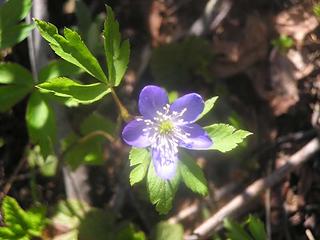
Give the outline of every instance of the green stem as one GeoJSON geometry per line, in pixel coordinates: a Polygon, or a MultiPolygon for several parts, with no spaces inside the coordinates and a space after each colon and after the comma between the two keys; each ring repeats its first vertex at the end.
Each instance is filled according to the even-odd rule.
{"type": "Polygon", "coordinates": [[[114,100],[120,112],[120,114],[123,120],[126,122],[130,121],[132,118],[132,117],[129,113],[125,106],[122,103],[115,92],[113,88],[111,88],[111,93],[114,100]]]}

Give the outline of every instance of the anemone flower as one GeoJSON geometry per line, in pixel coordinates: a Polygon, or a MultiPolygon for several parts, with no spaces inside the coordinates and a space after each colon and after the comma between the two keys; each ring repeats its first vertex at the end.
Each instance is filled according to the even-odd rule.
{"type": "Polygon", "coordinates": [[[202,98],[199,94],[193,93],[187,94],[177,99],[170,105],[168,100],[168,96],[165,90],[157,86],[150,85],[143,88],[140,94],[138,103],[139,111],[142,116],[138,117],[127,124],[123,130],[122,135],[123,140],[128,144],[134,147],[141,148],[147,148],[151,151],[152,160],[156,173],[159,177],[165,180],[170,180],[175,176],[177,169],[179,156],[178,151],[179,147],[196,150],[208,149],[213,144],[211,139],[201,126],[194,123],[202,112],[204,108],[204,102],[202,98]]]}

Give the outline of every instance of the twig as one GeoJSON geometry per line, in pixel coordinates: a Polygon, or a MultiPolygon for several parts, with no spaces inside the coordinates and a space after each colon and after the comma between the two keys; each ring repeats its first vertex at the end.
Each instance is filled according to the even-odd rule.
{"type": "Polygon", "coordinates": [[[0,199],[1,199],[6,195],[7,195],[10,190],[13,183],[16,179],[18,174],[21,170],[27,161],[27,157],[23,156],[25,157],[22,157],[18,165],[15,169],[13,173],[5,185],[4,184],[3,190],[0,194],[0,199]]]}
{"type": "Polygon", "coordinates": [[[277,183],[281,181],[285,176],[296,168],[296,167],[305,162],[314,154],[320,149],[320,144],[318,139],[314,138],[302,148],[288,159],[287,163],[278,169],[270,175],[264,178],[259,179],[246,188],[244,192],[238,195],[234,198],[211,217],[204,222],[196,228],[191,236],[186,236],[186,239],[203,239],[215,230],[222,222],[225,218],[235,214],[239,214],[245,205],[246,205],[256,198],[261,193],[268,188],[273,186],[277,183]]]}

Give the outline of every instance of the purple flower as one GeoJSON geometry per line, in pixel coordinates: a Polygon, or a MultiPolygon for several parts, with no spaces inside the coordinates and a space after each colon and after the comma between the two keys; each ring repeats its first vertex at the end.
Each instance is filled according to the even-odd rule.
{"type": "Polygon", "coordinates": [[[139,97],[139,109],[141,116],[130,122],[126,125],[122,133],[122,137],[126,143],[134,147],[141,148],[149,147],[151,152],[153,162],[157,175],[163,179],[170,180],[175,176],[178,160],[178,147],[197,150],[206,149],[212,146],[212,141],[205,131],[199,125],[194,123],[199,115],[204,110],[204,102],[201,96],[195,93],[190,93],[179,98],[170,105],[166,91],[159,87],[150,85],[143,88],[139,97]]]}

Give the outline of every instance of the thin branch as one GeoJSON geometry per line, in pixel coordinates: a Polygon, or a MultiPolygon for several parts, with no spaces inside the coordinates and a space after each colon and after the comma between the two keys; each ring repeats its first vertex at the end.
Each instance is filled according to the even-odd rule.
{"type": "Polygon", "coordinates": [[[15,169],[13,173],[10,177],[6,184],[4,185],[3,190],[0,194],[0,199],[7,195],[10,190],[12,185],[16,179],[18,174],[24,166],[27,161],[27,157],[23,156],[25,157],[22,157],[18,165],[15,169]]]}
{"type": "Polygon", "coordinates": [[[297,167],[308,160],[312,155],[319,151],[320,145],[318,138],[314,138],[302,148],[294,154],[288,159],[287,163],[275,171],[270,175],[264,178],[259,179],[246,188],[244,192],[238,195],[234,198],[211,217],[204,222],[194,230],[193,234],[189,236],[186,236],[186,239],[203,239],[215,230],[223,221],[227,217],[240,213],[244,207],[261,194],[262,192],[280,182],[285,176],[291,172],[297,167]]]}

